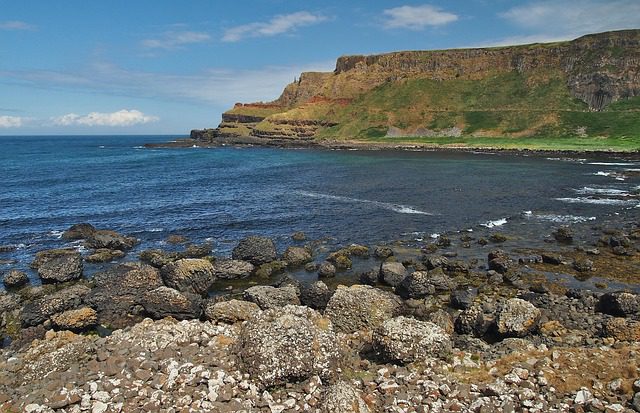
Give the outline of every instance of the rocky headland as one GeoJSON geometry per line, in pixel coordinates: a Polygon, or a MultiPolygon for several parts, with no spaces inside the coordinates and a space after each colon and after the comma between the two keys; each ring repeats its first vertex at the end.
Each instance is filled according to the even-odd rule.
{"type": "Polygon", "coordinates": [[[212,256],[210,244],[196,245],[175,234],[166,243],[180,247],[173,250],[146,250],[129,257],[137,239],[84,224],[75,225],[63,234],[64,240],[82,240],[88,252],[65,249],[39,251],[31,264],[38,279],[19,271],[8,271],[2,276],[6,291],[0,292],[0,329],[5,344],[0,353],[0,410],[34,412],[300,412],[417,412],[440,411],[483,412],[640,412],[640,225],[628,221],[615,228],[558,227],[552,234],[539,234],[546,248],[510,248],[510,238],[493,229],[484,234],[463,232],[448,234],[416,244],[347,245],[333,249],[296,231],[283,252],[271,239],[253,235],[238,241],[230,256],[212,256]],[[571,288],[560,278],[598,279],[593,289],[571,288]],[[85,268],[106,261],[95,275],[85,276],[85,268]],[[470,250],[482,258],[467,258],[470,250]]]}

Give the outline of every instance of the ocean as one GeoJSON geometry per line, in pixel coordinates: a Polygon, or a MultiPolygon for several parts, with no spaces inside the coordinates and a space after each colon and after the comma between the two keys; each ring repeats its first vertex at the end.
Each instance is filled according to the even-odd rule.
{"type": "Polygon", "coordinates": [[[240,238],[252,234],[272,236],[282,249],[289,244],[293,231],[304,231],[309,239],[322,239],[331,246],[359,243],[370,245],[395,241],[424,242],[436,234],[459,231],[521,233],[548,233],[558,225],[585,222],[603,226],[622,218],[632,219],[640,215],[640,159],[599,156],[554,157],[535,155],[447,152],[298,150],[249,147],[146,149],[144,143],[170,141],[171,136],[59,136],[51,137],[0,137],[0,245],[14,245],[18,250],[0,254],[0,270],[26,267],[38,250],[72,245],[81,250],[81,243],[66,244],[61,238],[62,231],[75,223],[88,222],[101,229],[112,229],[141,239],[138,249],[168,247],[165,240],[169,234],[181,234],[198,243],[212,241],[216,255],[227,255],[240,238]]]}

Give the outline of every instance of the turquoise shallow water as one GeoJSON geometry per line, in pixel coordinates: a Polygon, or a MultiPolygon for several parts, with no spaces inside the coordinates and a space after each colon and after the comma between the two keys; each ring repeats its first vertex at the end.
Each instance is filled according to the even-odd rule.
{"type": "Polygon", "coordinates": [[[423,239],[434,233],[498,225],[506,233],[524,225],[532,232],[568,222],[591,220],[603,224],[610,220],[640,215],[638,195],[640,180],[632,169],[640,169],[640,160],[615,158],[553,159],[542,156],[523,156],[471,153],[299,150],[255,148],[223,148],[145,149],[142,144],[172,139],[165,136],[76,136],[72,137],[0,137],[0,245],[17,245],[19,250],[1,255],[0,259],[16,259],[19,264],[1,265],[0,270],[15,266],[24,267],[37,250],[64,245],[59,234],[74,223],[85,222],[137,236],[143,241],[139,248],[162,247],[168,234],[180,233],[197,242],[213,240],[217,253],[226,254],[241,237],[250,234],[269,235],[284,247],[292,231],[303,231],[312,239],[330,237],[330,243],[341,244],[356,242],[369,244],[398,239],[423,239]]]}

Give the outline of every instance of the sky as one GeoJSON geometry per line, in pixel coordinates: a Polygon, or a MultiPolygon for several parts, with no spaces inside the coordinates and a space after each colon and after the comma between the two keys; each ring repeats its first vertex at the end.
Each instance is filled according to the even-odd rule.
{"type": "Polygon", "coordinates": [[[622,29],[640,28],[640,0],[537,0],[523,1],[489,0],[411,1],[346,0],[257,0],[253,1],[201,0],[0,0],[0,135],[153,134],[187,135],[194,128],[216,127],[220,120],[220,114],[238,102],[272,101],[303,71],[332,71],[337,57],[352,54],[370,54],[401,50],[422,50],[519,44],[572,39],[588,33],[622,29]]]}

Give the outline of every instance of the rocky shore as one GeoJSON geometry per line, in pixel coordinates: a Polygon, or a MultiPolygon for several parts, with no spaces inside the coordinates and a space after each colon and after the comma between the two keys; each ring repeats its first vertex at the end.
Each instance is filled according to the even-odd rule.
{"type": "Polygon", "coordinates": [[[182,246],[174,250],[143,250],[136,258],[130,252],[139,240],[81,223],[65,231],[63,239],[81,241],[89,252],[64,249],[37,252],[31,265],[43,285],[32,285],[26,273],[11,269],[2,276],[6,291],[0,292],[0,330],[5,346],[0,351],[0,411],[49,412],[420,412],[443,411],[476,412],[640,412],[640,272],[640,225],[632,222],[613,228],[601,228],[590,238],[571,227],[559,227],[551,234],[539,234],[549,243],[546,249],[510,249],[509,238],[495,231],[487,238],[468,233],[441,236],[411,248],[394,243],[385,245],[347,245],[328,251],[302,233],[293,233],[287,249],[279,251],[272,239],[253,235],[238,241],[229,257],[213,257],[210,244],[195,245],[175,234],[166,243],[182,246]],[[597,277],[634,288],[617,290],[600,281],[594,290],[569,288],[552,276],[560,273],[578,278],[597,277]],[[88,278],[85,266],[103,262],[105,268],[88,278]],[[461,258],[469,248],[483,252],[483,260],[461,258]],[[340,276],[353,268],[364,269],[352,277],[340,276]],[[303,271],[308,275],[303,281],[292,274],[303,271]]]}

